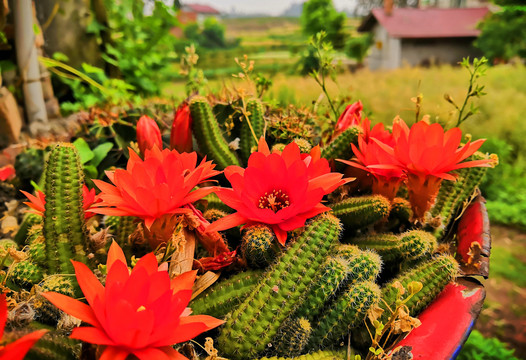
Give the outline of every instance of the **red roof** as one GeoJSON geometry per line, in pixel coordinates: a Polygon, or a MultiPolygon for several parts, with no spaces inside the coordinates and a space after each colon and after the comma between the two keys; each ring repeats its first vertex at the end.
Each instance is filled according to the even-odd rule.
{"type": "Polygon", "coordinates": [[[382,8],[373,9],[371,14],[364,20],[358,29],[360,31],[370,31],[377,20],[387,31],[391,37],[400,38],[437,38],[460,37],[476,37],[480,34],[480,30],[476,29],[477,25],[490,10],[485,7],[483,8],[427,8],[423,9],[407,8],[394,8],[391,16],[386,15],[382,8]]]}
{"type": "Polygon", "coordinates": [[[184,4],[187,9],[187,11],[192,11],[196,13],[203,14],[215,14],[219,15],[220,13],[218,10],[208,5],[196,4],[184,4]]]}

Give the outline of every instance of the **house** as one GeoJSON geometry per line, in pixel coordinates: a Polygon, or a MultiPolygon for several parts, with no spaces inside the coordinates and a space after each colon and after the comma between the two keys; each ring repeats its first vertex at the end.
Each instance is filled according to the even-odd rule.
{"type": "Polygon", "coordinates": [[[357,30],[361,32],[371,32],[374,36],[373,45],[367,60],[370,69],[393,69],[406,65],[415,66],[436,63],[445,63],[456,64],[464,57],[481,56],[480,52],[474,48],[473,43],[480,33],[476,25],[488,14],[489,9],[485,7],[479,8],[392,8],[392,1],[385,1],[386,7],[373,9],[369,15],[364,19],[357,30]]]}
{"type": "Polygon", "coordinates": [[[203,24],[206,19],[210,17],[215,17],[218,21],[221,14],[219,11],[211,6],[207,5],[199,4],[185,4],[181,6],[181,8],[178,17],[180,21],[184,24],[193,22],[197,22],[199,24],[203,24]]]}

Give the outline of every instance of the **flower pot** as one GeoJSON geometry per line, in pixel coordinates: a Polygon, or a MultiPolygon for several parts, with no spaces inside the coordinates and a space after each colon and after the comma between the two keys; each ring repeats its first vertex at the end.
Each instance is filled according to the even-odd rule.
{"type": "Polygon", "coordinates": [[[482,276],[487,279],[489,268],[489,258],[491,243],[488,215],[483,197],[478,195],[465,211],[460,220],[456,229],[457,245],[457,259],[460,265],[460,276],[446,287],[434,301],[418,317],[422,324],[396,345],[401,356],[396,359],[418,359],[447,360],[456,358],[461,348],[467,339],[481,310],[485,296],[485,288],[472,276],[482,276]]]}

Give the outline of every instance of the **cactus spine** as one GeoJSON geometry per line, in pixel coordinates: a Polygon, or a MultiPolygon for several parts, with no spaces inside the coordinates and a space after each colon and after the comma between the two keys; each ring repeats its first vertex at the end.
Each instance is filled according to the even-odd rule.
{"type": "Polygon", "coordinates": [[[346,355],[344,351],[336,351],[327,350],[323,351],[319,351],[304,355],[296,357],[265,357],[258,360],[293,360],[291,359],[298,360],[340,360],[344,359],[346,355]]]}
{"type": "Polygon", "coordinates": [[[279,326],[293,311],[297,303],[303,299],[307,290],[311,285],[313,278],[338,239],[341,226],[338,219],[330,214],[323,214],[311,220],[306,226],[302,234],[289,247],[266,273],[257,286],[232,314],[225,324],[218,339],[221,348],[226,355],[234,358],[243,359],[255,356],[264,350],[276,334],[279,326]]]}
{"type": "Polygon", "coordinates": [[[312,330],[310,322],[304,318],[294,318],[289,320],[286,320],[278,330],[278,334],[273,342],[273,346],[276,350],[278,355],[285,356],[299,356],[307,344],[309,340],[312,330]]]}
{"type": "Polygon", "coordinates": [[[277,245],[274,233],[268,226],[256,224],[245,228],[242,239],[241,247],[241,251],[248,265],[253,268],[264,268],[270,264],[277,256],[281,251],[277,245]]]}
{"type": "Polygon", "coordinates": [[[352,157],[352,152],[351,143],[357,144],[358,138],[362,131],[360,127],[356,126],[351,126],[339,135],[325,147],[322,150],[322,157],[330,160],[333,159],[348,159],[352,157]]]}
{"type": "Polygon", "coordinates": [[[253,148],[257,146],[257,141],[255,140],[263,136],[263,132],[265,127],[264,112],[264,107],[259,99],[251,99],[247,101],[246,109],[249,114],[248,119],[244,119],[241,126],[240,133],[240,149],[242,158],[245,163],[247,162],[253,148]],[[250,126],[248,122],[248,121],[250,121],[250,126]],[[252,132],[253,129],[254,135],[252,132]]]}
{"type": "Polygon", "coordinates": [[[230,207],[223,203],[215,193],[212,193],[203,198],[207,201],[207,203],[206,210],[215,209],[223,211],[227,213],[232,213],[233,211],[230,207]]]}
{"type": "Polygon", "coordinates": [[[330,308],[325,310],[323,316],[316,325],[309,343],[309,348],[312,349],[334,345],[341,337],[347,334],[350,328],[360,325],[364,319],[368,310],[380,300],[380,288],[374,282],[361,282],[352,285],[334,301],[330,308]]]}
{"type": "Polygon", "coordinates": [[[331,205],[335,216],[338,216],[344,224],[354,229],[362,228],[375,223],[385,218],[389,215],[390,207],[390,203],[388,199],[381,195],[369,195],[371,196],[353,197],[331,205]]]}
{"type": "Polygon", "coordinates": [[[15,284],[23,288],[30,289],[33,285],[39,283],[43,278],[43,273],[41,269],[38,265],[33,262],[28,260],[24,260],[13,265],[9,277],[15,284]]]}
{"type": "Polygon", "coordinates": [[[83,180],[83,174],[79,156],[73,144],[57,144],[50,153],[45,172],[45,192],[46,196],[45,213],[43,224],[43,230],[45,241],[48,269],[65,274],[72,274],[74,270],[70,260],[86,262],[85,248],[87,241],[87,236],[84,219],[82,188],[83,180]]]}
{"type": "Polygon", "coordinates": [[[358,247],[351,245],[340,245],[337,249],[337,255],[345,259],[348,263],[348,271],[346,281],[351,284],[357,282],[370,281],[374,281],[380,273],[382,266],[382,259],[375,251],[361,251],[358,247]]]}
{"type": "Polygon", "coordinates": [[[219,169],[223,169],[230,165],[240,165],[239,161],[234,153],[229,147],[228,143],[223,136],[218,123],[213,114],[212,108],[206,99],[202,97],[194,97],[190,103],[190,110],[193,121],[193,133],[197,140],[201,152],[205,154],[217,164],[219,169]]]}
{"type": "Polygon", "coordinates": [[[204,314],[222,318],[228,313],[232,311],[255,287],[263,272],[260,270],[250,270],[233,275],[229,279],[222,280],[208,289],[191,303],[190,306],[195,314],[204,314]]]}

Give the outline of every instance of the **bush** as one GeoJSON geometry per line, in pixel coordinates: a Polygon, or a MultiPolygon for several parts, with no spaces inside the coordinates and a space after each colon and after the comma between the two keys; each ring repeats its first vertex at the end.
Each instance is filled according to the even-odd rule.
{"type": "Polygon", "coordinates": [[[346,54],[351,58],[356,60],[360,64],[362,64],[367,54],[369,49],[373,42],[374,38],[372,34],[365,34],[365,35],[349,38],[346,44],[346,54]]]}
{"type": "Polygon", "coordinates": [[[344,30],[345,14],[336,11],[331,0],[310,0],[303,4],[303,9],[301,17],[301,22],[303,33],[309,36],[314,35],[321,31],[325,31],[327,35],[326,40],[332,43],[333,47],[336,49],[344,49],[346,36],[344,30]]]}
{"type": "Polygon", "coordinates": [[[227,48],[228,45],[225,39],[225,27],[221,24],[214,17],[210,17],[205,20],[202,30],[197,23],[192,23],[186,26],[184,30],[185,37],[194,42],[200,47],[211,49],[227,48]]]}
{"type": "Polygon", "coordinates": [[[458,360],[520,360],[513,355],[515,350],[508,350],[504,344],[495,338],[485,338],[481,333],[476,330],[474,330],[467,341],[464,345],[457,359],[458,360]]]}

